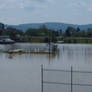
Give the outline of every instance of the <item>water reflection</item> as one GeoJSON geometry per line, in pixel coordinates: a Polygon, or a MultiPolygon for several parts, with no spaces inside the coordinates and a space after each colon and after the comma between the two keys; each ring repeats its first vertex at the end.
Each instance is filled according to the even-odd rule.
{"type": "MultiPolygon", "coordinates": [[[[28,54],[24,53],[26,54],[16,53],[18,54],[7,54],[7,55],[9,59],[13,59],[15,56],[19,56],[28,55],[29,56],[30,55],[31,58],[31,55],[41,55],[43,54],[28,54]]],[[[45,54],[47,59],[48,59],[49,63],[53,58],[54,60],[57,54],[56,53],[54,54],[45,54]]]]}
{"type": "MultiPolygon", "coordinates": [[[[67,64],[71,63],[75,64],[79,64],[79,63],[81,64],[92,63],[91,61],[92,59],[92,45],[88,45],[82,44],[84,45],[77,44],[73,45],[75,44],[62,44],[60,45],[59,43],[58,48],[59,49],[58,52],[55,54],[12,54],[0,53],[0,56],[3,56],[6,60],[7,62],[7,58],[10,59],[17,59],[17,60],[21,58],[25,58],[23,57],[27,58],[28,61],[32,60],[30,59],[35,59],[35,61],[38,61],[38,59],[42,58],[43,60],[48,62],[48,64],[53,64],[51,63],[55,64],[59,62],[60,65],[60,62],[62,66],[62,62],[64,64],[68,63],[67,64]]],[[[0,49],[6,50],[7,49],[30,49],[32,45],[33,46],[36,44],[25,43],[27,44],[23,43],[20,43],[22,44],[16,43],[18,44],[10,45],[0,45],[0,49]]],[[[37,44],[35,45],[40,46],[41,46],[46,44],[37,44]]]]}
{"type": "Polygon", "coordinates": [[[8,58],[11,59],[13,59],[13,55],[11,54],[9,54],[8,58]]]}
{"type": "Polygon", "coordinates": [[[73,61],[77,63],[78,61],[81,63],[81,62],[88,62],[88,61],[91,62],[92,59],[92,45],[78,45],[78,44],[77,45],[70,44],[70,45],[68,44],[67,45],[61,45],[59,47],[60,50],[58,55],[59,57],[57,57],[61,59],[64,58],[64,59],[66,58],[67,59],[67,61],[73,61]],[[62,57],[62,58],[61,57],[62,57]],[[76,61],[77,61],[77,62],[76,61]]]}

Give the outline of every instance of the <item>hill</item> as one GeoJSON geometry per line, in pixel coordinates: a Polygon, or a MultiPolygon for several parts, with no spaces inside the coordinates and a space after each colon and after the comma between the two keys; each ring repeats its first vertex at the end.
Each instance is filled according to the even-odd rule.
{"type": "Polygon", "coordinates": [[[82,30],[87,30],[88,28],[92,28],[92,24],[82,25],[76,25],[72,24],[60,23],[56,22],[58,23],[54,22],[50,22],[46,23],[31,23],[27,24],[13,25],[6,25],[6,27],[10,26],[17,29],[25,31],[30,28],[39,28],[43,25],[47,25],[45,26],[49,29],[57,30],[62,29],[64,32],[66,30],[68,26],[70,26],[74,28],[77,28],[78,27],[82,30]]]}

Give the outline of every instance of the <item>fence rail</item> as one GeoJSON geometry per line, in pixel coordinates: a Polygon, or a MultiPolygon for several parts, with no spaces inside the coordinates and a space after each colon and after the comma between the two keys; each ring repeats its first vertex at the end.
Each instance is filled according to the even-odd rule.
{"type": "MultiPolygon", "coordinates": [[[[51,82],[43,81],[43,83],[48,84],[57,84],[66,85],[70,85],[72,84],[70,83],[63,83],[55,82],[51,82]]],[[[73,84],[71,85],[81,86],[92,86],[92,84],[73,84]]]]}
{"type": "MultiPolygon", "coordinates": [[[[44,69],[43,67],[43,71],[47,71],[56,72],[54,71],[63,72],[71,72],[70,70],[64,70],[52,69],[44,69]]],[[[71,71],[77,73],[92,73],[92,71],[71,71]]]]}
{"type": "Polygon", "coordinates": [[[85,86],[83,87],[87,86],[85,87],[89,86],[92,87],[92,84],[79,84],[75,83],[77,84],[73,83],[73,73],[81,73],[88,74],[92,74],[92,71],[73,71],[73,69],[71,65],[71,70],[66,70],[52,69],[47,69],[43,68],[43,65],[41,65],[41,92],[45,91],[43,89],[43,84],[47,84],[60,85],[70,85],[71,87],[71,92],[73,92],[73,85],[78,86],[85,86]],[[54,72],[67,72],[71,74],[71,78],[70,81],[71,79],[70,83],[62,83],[64,82],[60,83],[62,82],[50,81],[44,81],[43,77],[44,79],[43,73],[45,72],[43,71],[54,72]]]}

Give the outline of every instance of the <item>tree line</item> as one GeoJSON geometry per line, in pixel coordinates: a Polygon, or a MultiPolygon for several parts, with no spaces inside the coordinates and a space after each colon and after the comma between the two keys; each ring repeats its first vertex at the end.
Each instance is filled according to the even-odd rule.
{"type": "Polygon", "coordinates": [[[44,25],[43,25],[39,28],[38,29],[32,28],[30,28],[24,32],[21,30],[19,30],[15,28],[9,27],[5,28],[3,24],[1,27],[0,25],[0,36],[8,36],[12,39],[16,41],[18,41],[22,38],[25,39],[26,38],[31,39],[33,37],[43,37],[45,42],[52,41],[56,41],[57,36],[58,37],[65,38],[69,37],[67,38],[72,37],[90,37],[88,38],[92,37],[92,28],[88,28],[87,30],[81,30],[79,27],[75,28],[71,27],[67,27],[67,28],[64,32],[62,29],[55,31],[57,30],[53,30],[49,29],[44,25]]]}
{"type": "Polygon", "coordinates": [[[84,38],[88,37],[88,38],[92,37],[92,28],[88,28],[87,30],[81,30],[78,26],[76,29],[72,27],[68,27],[63,35],[65,36],[63,37],[86,37],[84,38]]]}

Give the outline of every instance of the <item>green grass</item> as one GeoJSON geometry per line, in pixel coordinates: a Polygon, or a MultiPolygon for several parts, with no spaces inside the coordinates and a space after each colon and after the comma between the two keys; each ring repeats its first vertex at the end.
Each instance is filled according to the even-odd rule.
{"type": "MultiPolygon", "coordinates": [[[[58,38],[55,40],[60,41],[64,41],[64,43],[82,43],[80,44],[84,43],[88,44],[92,44],[92,39],[88,38],[58,38]]],[[[44,42],[44,38],[33,38],[27,39],[29,38],[22,38],[24,39],[20,39],[25,42],[38,43],[43,43],[44,42]]]]}
{"type": "Polygon", "coordinates": [[[84,38],[85,39],[76,38],[78,39],[74,38],[76,39],[72,38],[65,38],[64,41],[64,43],[89,43],[87,44],[92,43],[92,39],[88,39],[84,38]]]}

